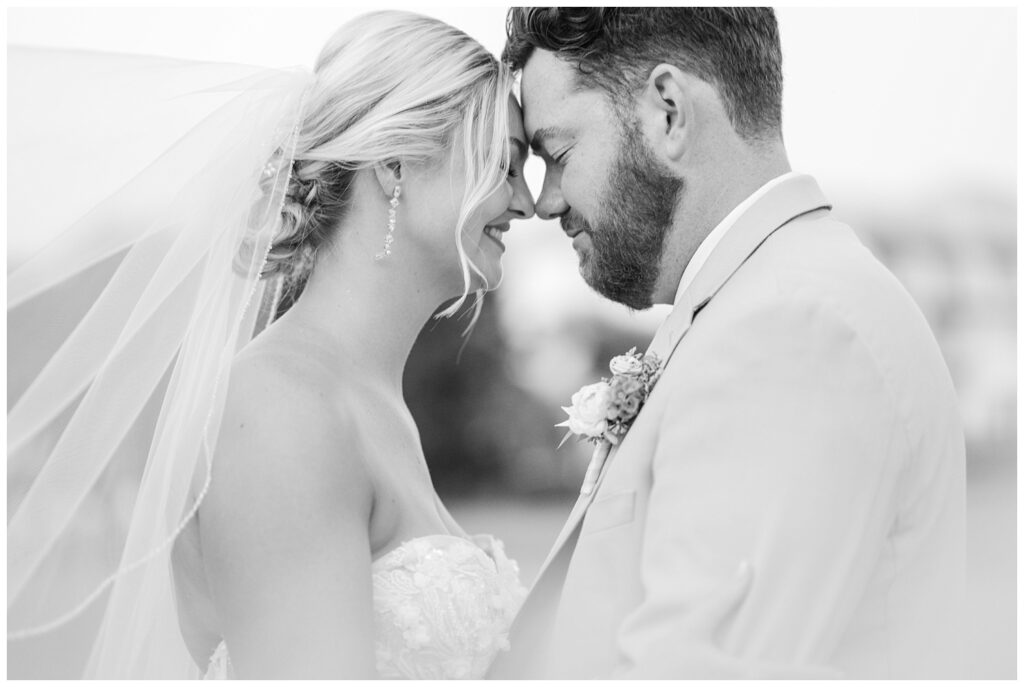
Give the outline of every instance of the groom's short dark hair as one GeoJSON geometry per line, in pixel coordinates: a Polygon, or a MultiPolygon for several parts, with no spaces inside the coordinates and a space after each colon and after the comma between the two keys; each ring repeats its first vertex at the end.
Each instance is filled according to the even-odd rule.
{"type": "Polygon", "coordinates": [[[594,7],[528,8],[516,7],[509,10],[506,27],[508,39],[501,59],[516,71],[523,68],[536,47],[551,52],[575,66],[580,87],[602,89],[609,93],[617,107],[624,107],[642,88],[652,68],[665,61],[714,85],[718,89],[735,130],[747,140],[778,136],[781,130],[782,60],[777,22],[772,8],[732,7],[594,7]]]}

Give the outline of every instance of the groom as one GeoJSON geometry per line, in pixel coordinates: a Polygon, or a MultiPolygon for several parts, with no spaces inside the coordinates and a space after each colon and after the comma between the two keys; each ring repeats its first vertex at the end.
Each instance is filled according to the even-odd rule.
{"type": "Polygon", "coordinates": [[[774,13],[765,8],[512,8],[504,59],[520,73],[526,132],[547,168],[536,214],[559,221],[578,254],[582,276],[597,292],[632,309],[674,304],[648,350],[664,361],[663,373],[625,437],[603,464],[594,490],[580,496],[511,632],[511,649],[492,668],[492,678],[652,678],[828,676],[914,678],[957,676],[964,577],[964,444],[954,390],[934,337],[909,295],[832,213],[814,178],[791,172],[781,134],[782,56],[774,13]]]}

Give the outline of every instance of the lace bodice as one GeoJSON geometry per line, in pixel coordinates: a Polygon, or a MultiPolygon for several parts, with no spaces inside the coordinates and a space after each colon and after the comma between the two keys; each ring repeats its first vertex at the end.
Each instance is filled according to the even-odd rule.
{"type": "MultiPolygon", "coordinates": [[[[432,535],[409,540],[373,562],[373,578],[377,672],[384,679],[481,679],[498,652],[507,648],[508,629],[527,592],[519,580],[518,565],[506,556],[500,541],[488,535],[479,535],[469,539],[448,535],[432,535]]],[[[212,655],[206,679],[223,679],[233,676],[227,648],[223,641],[212,655]]]]}

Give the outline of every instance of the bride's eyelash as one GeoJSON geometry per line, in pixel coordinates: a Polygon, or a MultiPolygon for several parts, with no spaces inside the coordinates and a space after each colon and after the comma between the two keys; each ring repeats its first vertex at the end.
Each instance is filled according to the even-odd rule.
{"type": "Polygon", "coordinates": [[[521,159],[517,159],[514,155],[512,159],[502,163],[502,168],[507,171],[507,176],[514,178],[520,176],[520,173],[518,168],[522,166],[523,162],[521,159]]]}

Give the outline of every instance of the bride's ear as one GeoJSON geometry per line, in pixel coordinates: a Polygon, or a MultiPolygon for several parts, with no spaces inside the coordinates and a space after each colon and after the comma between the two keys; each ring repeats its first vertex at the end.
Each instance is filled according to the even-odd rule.
{"type": "Polygon", "coordinates": [[[396,160],[390,160],[385,162],[381,162],[374,165],[374,173],[383,193],[386,198],[391,198],[394,192],[395,186],[402,181],[402,165],[400,161],[396,160]]]}

